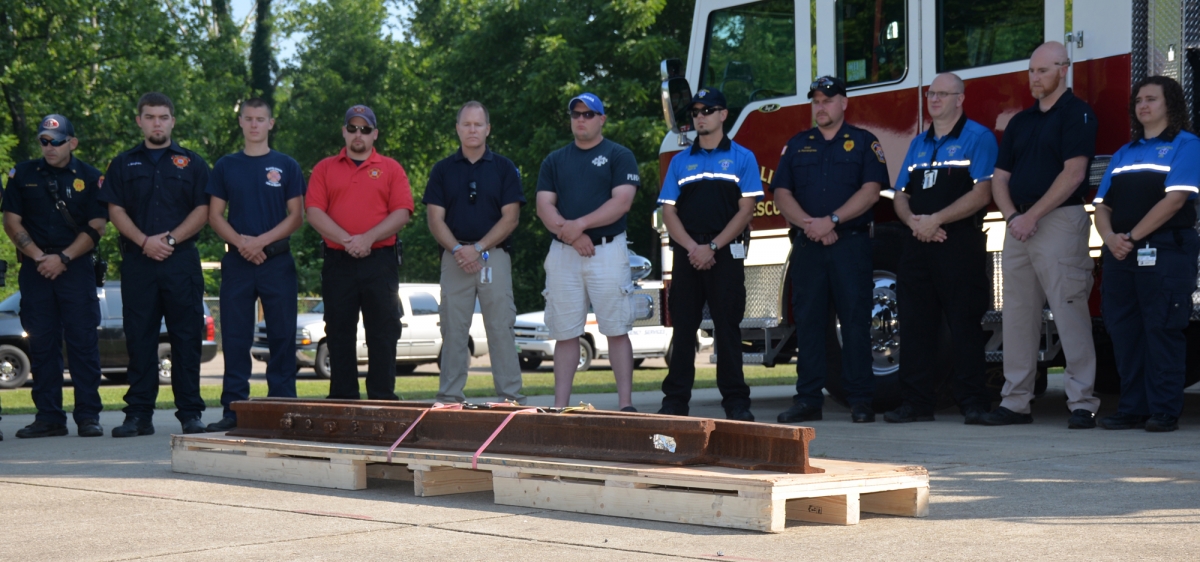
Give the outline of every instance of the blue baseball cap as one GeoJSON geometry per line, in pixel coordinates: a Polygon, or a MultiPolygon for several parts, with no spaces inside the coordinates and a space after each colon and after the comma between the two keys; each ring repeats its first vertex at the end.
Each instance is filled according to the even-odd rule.
{"type": "Polygon", "coordinates": [[[601,115],[605,114],[603,102],[594,94],[585,92],[571,99],[568,104],[568,112],[572,111],[573,107],[576,102],[582,102],[591,110],[601,115]]]}
{"type": "Polygon", "coordinates": [[[372,109],[365,105],[358,104],[349,108],[345,114],[344,125],[348,125],[353,117],[358,117],[364,119],[372,128],[377,127],[375,114],[372,109]]]}
{"type": "Polygon", "coordinates": [[[727,108],[725,96],[719,90],[707,88],[702,88],[693,96],[690,104],[694,105],[698,103],[710,107],[714,107],[727,108]]]}
{"type": "Polygon", "coordinates": [[[40,123],[38,129],[38,137],[49,136],[52,140],[59,141],[76,136],[72,125],[66,117],[59,114],[52,114],[45,117],[40,123]]]}

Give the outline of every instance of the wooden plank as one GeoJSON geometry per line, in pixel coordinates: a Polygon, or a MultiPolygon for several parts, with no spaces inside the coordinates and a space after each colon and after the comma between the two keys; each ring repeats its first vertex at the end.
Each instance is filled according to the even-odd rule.
{"type": "Polygon", "coordinates": [[[239,453],[208,450],[189,450],[177,447],[172,453],[172,468],[174,472],[269,482],[351,490],[366,489],[366,470],[365,461],[278,457],[257,457],[239,453]]]}
{"type": "Polygon", "coordinates": [[[556,479],[510,478],[493,474],[493,484],[496,504],[548,509],[678,523],[693,524],[781,533],[784,529],[784,501],[759,498],[749,498],[728,494],[717,494],[671,490],[629,488],[577,481],[564,481],[556,479]]]}
{"type": "Polygon", "coordinates": [[[860,509],[865,512],[912,517],[928,517],[929,503],[929,487],[926,485],[912,488],[864,494],[861,497],[860,509]]]}
{"type": "Polygon", "coordinates": [[[405,465],[382,463],[371,463],[366,465],[367,477],[371,478],[402,481],[414,481],[414,472],[405,465]]]}
{"type": "Polygon", "coordinates": [[[859,523],[860,507],[860,496],[856,493],[849,493],[845,495],[786,500],[786,519],[818,523],[841,525],[855,525],[859,523]]]}
{"type": "Polygon", "coordinates": [[[414,494],[419,497],[425,497],[492,490],[492,473],[485,471],[460,469],[442,466],[424,467],[417,469],[414,465],[414,494]]]}

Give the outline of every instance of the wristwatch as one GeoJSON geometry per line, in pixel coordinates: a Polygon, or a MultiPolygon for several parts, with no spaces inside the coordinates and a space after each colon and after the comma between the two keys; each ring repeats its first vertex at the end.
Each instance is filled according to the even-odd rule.
{"type": "Polygon", "coordinates": [[[165,239],[168,246],[175,247],[177,242],[175,238],[170,234],[168,233],[165,239]]]}
{"type": "Polygon", "coordinates": [[[483,253],[483,249],[481,245],[478,243],[476,243],[472,245],[476,252],[481,254],[483,253]]]}
{"type": "Polygon", "coordinates": [[[63,265],[66,266],[71,260],[71,258],[64,253],[60,251],[57,255],[59,256],[61,260],[63,265]]]}
{"type": "Polygon", "coordinates": [[[714,251],[714,252],[718,250],[718,246],[716,242],[714,241],[710,241],[709,245],[708,245],[710,249],[714,251]]]}
{"type": "Polygon", "coordinates": [[[840,221],[840,220],[839,216],[835,213],[831,213],[829,216],[831,221],[835,226],[839,225],[840,221]]]}

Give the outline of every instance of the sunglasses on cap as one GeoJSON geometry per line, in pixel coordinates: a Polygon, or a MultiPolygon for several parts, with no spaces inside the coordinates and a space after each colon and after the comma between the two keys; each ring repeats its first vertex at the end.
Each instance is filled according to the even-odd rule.
{"type": "Polygon", "coordinates": [[[599,115],[594,111],[585,111],[581,112],[575,111],[570,111],[569,114],[572,119],[583,119],[590,120],[599,115]]]}
{"type": "Polygon", "coordinates": [[[705,107],[701,108],[691,108],[690,113],[693,118],[697,117],[702,114],[708,116],[725,109],[727,109],[723,107],[705,107]]]}
{"type": "Polygon", "coordinates": [[[42,146],[48,146],[59,147],[67,143],[70,139],[68,138],[60,140],[52,140],[40,137],[39,136],[39,141],[42,146]]]}
{"type": "Polygon", "coordinates": [[[821,77],[814,81],[810,85],[810,91],[822,88],[834,87],[836,84],[832,78],[825,76],[827,77],[821,77]]]}
{"type": "Polygon", "coordinates": [[[353,134],[360,132],[365,135],[369,134],[375,129],[370,126],[366,126],[346,125],[345,129],[348,133],[353,134]]]}

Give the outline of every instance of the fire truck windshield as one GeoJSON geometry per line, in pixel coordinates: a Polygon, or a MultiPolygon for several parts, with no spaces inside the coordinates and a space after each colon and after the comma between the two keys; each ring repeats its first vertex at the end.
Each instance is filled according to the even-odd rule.
{"type": "Polygon", "coordinates": [[[715,11],[710,14],[704,61],[699,87],[715,88],[724,92],[731,115],[725,123],[728,128],[735,123],[740,110],[753,101],[793,95],[796,93],[796,50],[795,9],[793,0],[769,0],[715,11]]]}

